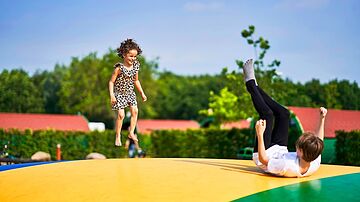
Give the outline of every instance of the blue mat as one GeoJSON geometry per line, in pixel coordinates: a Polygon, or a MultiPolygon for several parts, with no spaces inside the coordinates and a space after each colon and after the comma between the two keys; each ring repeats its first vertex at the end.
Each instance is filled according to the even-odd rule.
{"type": "Polygon", "coordinates": [[[18,164],[4,165],[0,166],[0,172],[3,171],[15,169],[26,167],[40,165],[53,163],[62,162],[64,161],[49,161],[47,162],[41,162],[25,163],[18,164]]]}

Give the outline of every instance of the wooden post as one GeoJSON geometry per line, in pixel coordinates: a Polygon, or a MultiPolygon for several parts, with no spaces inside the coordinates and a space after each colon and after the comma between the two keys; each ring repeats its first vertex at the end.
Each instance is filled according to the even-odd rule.
{"type": "Polygon", "coordinates": [[[61,160],[61,144],[57,144],[56,157],[56,158],[58,161],[61,160]]]}

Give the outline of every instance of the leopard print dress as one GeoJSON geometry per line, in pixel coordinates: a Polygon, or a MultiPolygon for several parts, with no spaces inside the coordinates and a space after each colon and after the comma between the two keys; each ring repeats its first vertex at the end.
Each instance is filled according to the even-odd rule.
{"type": "Polygon", "coordinates": [[[133,68],[129,70],[121,63],[116,63],[113,68],[120,68],[120,73],[116,79],[114,83],[114,94],[117,102],[116,103],[112,105],[112,110],[116,110],[123,109],[129,106],[137,106],[136,95],[134,91],[134,85],[135,77],[138,72],[140,67],[140,63],[136,60],[133,64],[133,68]]]}

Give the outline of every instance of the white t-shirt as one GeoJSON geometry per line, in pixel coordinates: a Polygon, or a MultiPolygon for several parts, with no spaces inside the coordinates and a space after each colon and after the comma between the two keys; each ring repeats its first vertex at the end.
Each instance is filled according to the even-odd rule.
{"type": "Polygon", "coordinates": [[[300,173],[299,159],[296,152],[289,152],[286,146],[274,145],[266,150],[266,154],[269,159],[268,165],[266,166],[262,164],[259,160],[258,154],[257,152],[253,154],[253,160],[255,164],[266,172],[274,174],[279,176],[290,177],[303,177],[312,175],[316,171],[317,171],[320,166],[321,160],[321,155],[316,159],[314,161],[310,162],[310,166],[307,172],[303,174],[300,173]]]}

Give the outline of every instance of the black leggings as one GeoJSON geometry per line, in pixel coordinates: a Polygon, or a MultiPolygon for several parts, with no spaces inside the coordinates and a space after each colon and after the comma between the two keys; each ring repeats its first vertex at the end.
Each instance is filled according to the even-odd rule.
{"type": "MultiPolygon", "coordinates": [[[[255,80],[250,80],[246,82],[246,87],[251,96],[253,104],[256,110],[260,116],[260,119],[266,120],[266,126],[264,134],[264,138],[265,150],[272,146],[276,144],[283,146],[288,146],[288,132],[289,128],[290,114],[288,110],[281,105],[275,101],[263,91],[260,87],[255,85],[255,80]]],[[[254,152],[258,152],[258,142],[256,137],[254,148],[254,152]]]]}

